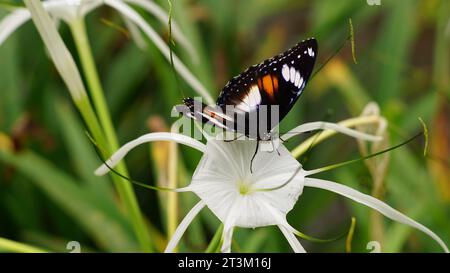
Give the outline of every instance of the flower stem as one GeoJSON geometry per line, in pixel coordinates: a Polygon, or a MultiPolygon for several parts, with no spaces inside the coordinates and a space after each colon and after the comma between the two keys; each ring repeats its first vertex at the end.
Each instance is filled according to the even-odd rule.
{"type": "Polygon", "coordinates": [[[10,252],[23,253],[46,253],[47,251],[30,245],[0,237],[0,252],[6,251],[10,252]]]}
{"type": "Polygon", "coordinates": [[[206,253],[215,253],[220,251],[221,241],[224,226],[223,223],[222,223],[217,230],[207,248],[205,252],[206,253]]]}
{"type": "Polygon", "coordinates": [[[356,218],[354,217],[352,217],[351,220],[351,224],[350,229],[347,236],[346,241],[346,251],[347,253],[351,253],[352,246],[352,242],[355,229],[356,222],[356,218]]]}
{"type": "MultiPolygon", "coordinates": [[[[175,192],[168,192],[167,195],[167,237],[171,238],[175,232],[178,224],[178,194],[175,192]]],[[[168,176],[169,188],[177,188],[177,162],[178,158],[177,153],[177,144],[172,141],[169,145],[169,157],[168,172],[168,176]]],[[[176,247],[173,251],[176,252],[176,247]]]]}
{"type": "MultiPolygon", "coordinates": [[[[71,22],[70,27],[80,58],[84,74],[85,74],[89,91],[104,134],[105,138],[99,137],[102,135],[102,131],[98,132],[92,132],[97,141],[106,152],[103,156],[108,157],[119,147],[118,142],[106,102],[103,89],[99,77],[88,39],[85,23],[83,17],[71,22]]],[[[146,252],[151,251],[151,242],[147,228],[146,228],[144,219],[132,187],[127,181],[119,177],[112,175],[115,186],[121,200],[132,223],[136,235],[142,250],[146,252]]],[[[129,174],[124,163],[117,164],[117,171],[125,175],[129,174]]],[[[87,116],[94,115],[92,108],[88,107],[84,109],[90,109],[85,118],[86,123],[89,123],[91,119],[87,116]]],[[[92,127],[97,129],[97,126],[92,127]]],[[[91,126],[88,127],[92,130],[91,126]]]]}
{"type": "Polygon", "coordinates": [[[72,22],[70,26],[80,58],[84,73],[89,87],[89,91],[93,101],[95,109],[99,117],[100,122],[105,132],[105,134],[111,147],[118,147],[118,143],[109,113],[104,93],[95,64],[86,31],[85,23],[83,19],[79,19],[72,22]]]}

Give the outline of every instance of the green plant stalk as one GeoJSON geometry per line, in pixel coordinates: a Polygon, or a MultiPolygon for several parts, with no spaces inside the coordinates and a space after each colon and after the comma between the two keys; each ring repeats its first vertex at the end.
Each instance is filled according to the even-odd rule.
{"type": "Polygon", "coordinates": [[[105,139],[99,123],[91,104],[90,99],[86,96],[84,96],[78,99],[73,98],[73,101],[75,105],[79,111],[86,125],[90,132],[97,142],[104,143],[105,143],[105,139]]]}
{"type": "Polygon", "coordinates": [[[434,57],[433,78],[434,83],[438,92],[442,92],[450,100],[450,81],[448,76],[450,73],[450,65],[449,60],[450,56],[450,52],[449,48],[450,44],[450,37],[448,23],[448,15],[450,11],[450,4],[448,1],[442,0],[439,5],[437,17],[436,22],[436,33],[434,53],[434,57]]]}
{"type": "Polygon", "coordinates": [[[3,251],[13,252],[20,253],[46,253],[49,252],[40,248],[36,247],[30,245],[15,241],[0,237],[0,250],[3,251]]]}
{"type": "MultiPolygon", "coordinates": [[[[98,138],[101,133],[101,129],[96,126],[89,126],[90,118],[84,118],[90,130],[95,129],[92,133],[103,149],[105,149],[103,156],[108,157],[119,147],[118,142],[106,102],[103,89],[101,85],[88,39],[84,19],[81,18],[74,21],[69,25],[79,54],[84,74],[85,74],[91,97],[106,139],[102,137],[98,138]]],[[[130,183],[122,178],[112,174],[113,181],[120,198],[131,220],[133,227],[142,250],[149,253],[152,250],[150,237],[146,227],[144,219],[132,187],[130,183]]],[[[117,164],[117,171],[125,175],[129,175],[124,163],[117,164]]],[[[94,115],[92,109],[81,111],[88,111],[87,116],[94,115]]]]}
{"type": "Polygon", "coordinates": [[[352,247],[353,236],[354,234],[356,222],[356,218],[354,217],[352,217],[351,220],[351,225],[346,239],[346,243],[345,247],[346,249],[346,253],[351,253],[352,247]]]}
{"type": "MultiPolygon", "coordinates": [[[[175,232],[178,224],[178,194],[175,192],[168,192],[167,195],[167,234],[168,238],[171,238],[175,232]]],[[[169,155],[168,174],[169,188],[177,188],[177,162],[178,158],[177,153],[177,144],[172,141],[169,145],[169,155]]],[[[173,250],[176,251],[176,248],[173,250]]]]}
{"type": "Polygon", "coordinates": [[[205,252],[206,253],[217,253],[220,248],[221,244],[221,240],[224,226],[223,223],[222,223],[217,230],[211,241],[208,246],[205,252]]]}

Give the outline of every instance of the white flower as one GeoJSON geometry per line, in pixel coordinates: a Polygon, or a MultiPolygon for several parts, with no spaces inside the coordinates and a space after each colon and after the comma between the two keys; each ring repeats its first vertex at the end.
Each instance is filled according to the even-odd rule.
{"type": "MultiPolygon", "coordinates": [[[[164,41],[150,25],[144,20],[140,14],[133,9],[131,5],[135,5],[145,10],[164,23],[168,23],[168,16],[162,8],[153,2],[148,0],[48,0],[42,2],[44,8],[53,18],[56,22],[61,20],[68,24],[73,24],[77,20],[82,19],[89,13],[99,6],[104,5],[108,6],[119,12],[124,19],[138,45],[142,45],[142,39],[140,36],[140,30],[152,41],[168,60],[170,59],[170,49],[164,41]]],[[[0,20],[0,45],[19,27],[31,19],[31,14],[29,10],[25,8],[18,8],[0,20]]],[[[186,81],[189,85],[210,103],[214,102],[206,89],[181,61],[175,54],[173,56],[174,66],[177,71],[186,81]]],[[[196,52],[185,36],[184,36],[176,22],[172,22],[172,30],[174,38],[187,50],[194,61],[198,58],[196,52]]]]}
{"type": "MultiPolygon", "coordinates": [[[[181,222],[166,248],[166,252],[172,252],[187,228],[196,215],[206,206],[224,223],[222,252],[231,252],[231,240],[234,227],[253,228],[271,225],[277,225],[295,252],[306,252],[295,236],[301,234],[287,222],[286,216],[296,203],[305,186],[323,189],[337,193],[376,210],[393,220],[409,225],[422,231],[437,241],[447,253],[448,249],[441,239],[429,229],[404,215],[376,198],[359,192],[346,186],[334,182],[307,177],[319,171],[309,171],[302,169],[300,164],[282,144],[278,148],[279,154],[259,151],[254,159],[252,171],[250,171],[250,162],[257,142],[251,140],[227,142],[211,139],[205,145],[194,139],[183,135],[172,133],[150,133],[126,144],[120,149],[103,165],[94,172],[98,175],[103,175],[109,171],[108,167],[113,167],[132,149],[138,145],[151,141],[165,140],[178,142],[192,147],[204,153],[202,158],[195,171],[190,185],[175,191],[182,192],[192,191],[202,200],[196,205],[191,210],[181,222]]],[[[378,138],[336,124],[320,122],[314,122],[301,125],[295,131],[285,135],[283,139],[302,132],[321,129],[331,129],[361,139],[376,141],[378,138]]]]}

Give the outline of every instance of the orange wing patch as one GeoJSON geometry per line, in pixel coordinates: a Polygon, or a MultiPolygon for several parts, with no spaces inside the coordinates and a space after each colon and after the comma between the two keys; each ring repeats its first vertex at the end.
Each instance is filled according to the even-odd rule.
{"type": "Polygon", "coordinates": [[[262,79],[258,79],[258,85],[259,89],[265,92],[269,97],[269,98],[273,100],[275,96],[275,93],[278,92],[278,78],[269,74],[267,75],[265,75],[262,79]]]}

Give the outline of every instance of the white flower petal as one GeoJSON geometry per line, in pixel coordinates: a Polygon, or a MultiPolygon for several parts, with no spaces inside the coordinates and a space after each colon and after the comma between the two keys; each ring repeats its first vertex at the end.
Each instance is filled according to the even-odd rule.
{"type": "Polygon", "coordinates": [[[0,22],[0,45],[19,27],[23,24],[29,20],[30,20],[31,16],[30,12],[26,9],[22,8],[19,8],[14,11],[8,15],[3,18],[0,22]]]}
{"type": "Polygon", "coordinates": [[[294,234],[287,229],[287,228],[282,225],[278,225],[279,229],[280,229],[290,245],[295,253],[306,253],[305,249],[302,246],[299,241],[294,234]]]}
{"type": "Polygon", "coordinates": [[[198,150],[205,153],[206,146],[202,143],[194,139],[181,134],[165,132],[161,132],[157,133],[149,133],[129,142],[124,145],[117,151],[106,161],[107,165],[103,164],[94,173],[99,176],[106,174],[110,170],[108,166],[112,168],[132,149],[141,144],[154,141],[172,141],[189,146],[198,150]]]}
{"type": "Polygon", "coordinates": [[[58,32],[54,23],[43,7],[40,1],[25,0],[25,3],[31,14],[33,20],[43,40],[54,63],[56,68],[66,84],[71,94],[76,102],[86,97],[86,92],[80,74],[71,54],[67,48],[58,32]]]}
{"type": "Polygon", "coordinates": [[[164,252],[167,253],[171,253],[179,242],[182,236],[185,232],[187,228],[193,220],[196,215],[204,208],[205,204],[203,201],[199,201],[189,212],[182,221],[177,228],[175,232],[169,242],[164,252]]]}
{"type": "Polygon", "coordinates": [[[436,234],[426,227],[403,214],[389,206],[383,202],[369,195],[364,194],[344,185],[329,181],[320,179],[312,178],[305,178],[305,186],[319,188],[334,192],[349,198],[355,201],[365,205],[374,209],[378,211],[387,217],[393,220],[410,226],[422,231],[431,237],[443,248],[445,252],[449,253],[449,250],[445,243],[436,234]]]}
{"type": "MultiPolygon", "coordinates": [[[[115,0],[104,0],[105,4],[115,9],[131,20],[142,29],[143,32],[154,42],[156,46],[169,61],[170,59],[170,52],[169,48],[166,44],[152,27],[134,10],[121,1],[115,0]]],[[[199,81],[180,60],[177,56],[173,54],[173,60],[175,68],[180,75],[186,80],[186,82],[206,100],[208,104],[214,104],[214,100],[212,98],[210,94],[206,89],[199,81]]]]}
{"type": "Polygon", "coordinates": [[[224,223],[224,227],[222,237],[222,241],[221,252],[224,253],[230,253],[231,251],[232,236],[236,220],[238,219],[240,213],[240,209],[242,200],[238,199],[233,203],[231,208],[228,213],[228,215],[226,219],[223,223],[224,223]]]}
{"type": "Polygon", "coordinates": [[[69,24],[78,18],[82,18],[88,14],[88,13],[102,4],[102,0],[47,0],[42,3],[45,9],[56,19],[60,19],[64,21],[69,24]]]}
{"type": "Polygon", "coordinates": [[[363,133],[343,126],[335,123],[323,122],[312,122],[303,124],[298,126],[282,136],[281,138],[284,140],[287,140],[292,137],[299,134],[315,130],[331,130],[345,134],[355,138],[370,141],[379,141],[382,139],[380,136],[376,136],[363,133]]]}
{"type": "Polygon", "coordinates": [[[257,144],[252,141],[239,141],[227,142],[211,140],[207,143],[206,151],[198,165],[189,188],[201,198],[206,203],[208,207],[224,224],[235,203],[239,204],[238,215],[235,225],[241,227],[255,227],[279,224],[268,212],[264,204],[269,204],[285,215],[292,209],[303,189],[303,174],[300,170],[301,166],[290,154],[288,150],[282,145],[278,148],[280,155],[275,152],[271,153],[259,151],[256,156],[253,163],[253,172],[250,171],[250,162],[257,144]],[[297,174],[291,182],[276,190],[263,190],[277,187],[288,181],[296,172],[297,174]]]}
{"type": "Polygon", "coordinates": [[[234,229],[235,228],[231,227],[228,229],[223,231],[223,242],[221,248],[221,252],[224,253],[230,253],[231,251],[232,236],[233,234],[234,229]]]}
{"type": "Polygon", "coordinates": [[[301,233],[298,231],[288,223],[286,219],[286,215],[284,215],[273,207],[267,204],[265,204],[267,210],[278,223],[277,225],[283,233],[286,238],[293,249],[296,253],[304,253],[306,252],[299,242],[295,235],[301,233]]]}

